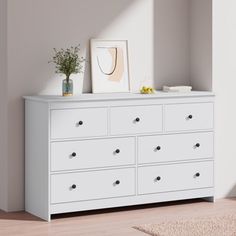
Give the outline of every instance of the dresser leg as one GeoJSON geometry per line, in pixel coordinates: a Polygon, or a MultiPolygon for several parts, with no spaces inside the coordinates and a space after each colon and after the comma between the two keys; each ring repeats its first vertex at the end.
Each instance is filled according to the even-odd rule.
{"type": "Polygon", "coordinates": [[[215,201],[215,200],[214,196],[210,197],[203,198],[205,201],[214,203],[215,201]]]}

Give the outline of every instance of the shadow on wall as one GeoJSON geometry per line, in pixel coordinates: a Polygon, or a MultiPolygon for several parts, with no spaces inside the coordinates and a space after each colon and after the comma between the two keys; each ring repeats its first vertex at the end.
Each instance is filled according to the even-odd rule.
{"type": "Polygon", "coordinates": [[[236,195],[236,183],[232,189],[231,189],[227,195],[227,197],[235,197],[236,195]]]}
{"type": "MultiPolygon", "coordinates": [[[[100,31],[105,29],[112,21],[136,0],[121,0],[117,1],[105,0],[42,0],[38,1],[26,0],[12,0],[8,2],[8,51],[8,100],[8,163],[9,169],[8,173],[9,185],[8,193],[9,199],[9,210],[23,210],[24,202],[24,110],[22,95],[38,94],[43,91],[45,93],[60,94],[61,83],[62,79],[54,76],[54,71],[53,66],[49,66],[47,62],[52,55],[52,48],[69,47],[73,45],[81,44],[81,48],[88,48],[89,39],[98,35],[100,31]],[[47,86],[50,80],[50,87],[47,86]]],[[[91,91],[90,72],[89,65],[86,65],[84,77],[87,82],[84,85],[83,91],[87,92],[91,91]]],[[[81,53],[86,53],[87,58],[89,54],[89,50],[82,50],[81,53]]]]}
{"type": "Polygon", "coordinates": [[[157,89],[161,89],[163,85],[175,86],[178,85],[190,85],[189,60],[189,0],[180,0],[176,1],[170,0],[154,0],[154,68],[154,76],[155,74],[154,87],[157,89]]]}
{"type": "MultiPolygon", "coordinates": [[[[24,0],[20,2],[13,0],[9,2],[9,8],[11,12],[11,16],[9,22],[9,41],[10,58],[11,64],[14,65],[14,70],[10,71],[10,77],[15,80],[16,76],[21,80],[22,86],[24,86],[26,94],[35,94],[43,91],[43,93],[56,93],[53,89],[58,79],[54,75],[54,67],[47,64],[47,62],[53,54],[53,47],[59,48],[64,47],[69,47],[73,45],[81,44],[82,54],[86,54],[86,58],[89,58],[89,39],[97,36],[103,30],[113,22],[115,18],[136,0],[121,0],[117,1],[105,0],[46,0],[38,1],[24,0]],[[55,80],[50,88],[45,89],[51,77],[55,80]],[[15,40],[17,36],[17,44],[15,40]],[[24,60],[20,60],[23,56],[24,60]]],[[[87,92],[91,91],[90,72],[87,64],[84,76],[86,82],[82,91],[87,92]]]]}

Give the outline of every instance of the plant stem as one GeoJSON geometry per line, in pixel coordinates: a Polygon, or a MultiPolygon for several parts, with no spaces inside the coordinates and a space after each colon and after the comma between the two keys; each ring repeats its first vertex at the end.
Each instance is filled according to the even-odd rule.
{"type": "Polygon", "coordinates": [[[67,85],[69,82],[69,77],[71,76],[67,75],[66,74],[66,79],[67,85]]]}

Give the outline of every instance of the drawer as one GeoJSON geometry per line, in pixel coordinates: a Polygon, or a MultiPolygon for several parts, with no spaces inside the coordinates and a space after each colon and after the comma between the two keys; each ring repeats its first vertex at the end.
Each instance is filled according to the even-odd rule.
{"type": "Polygon", "coordinates": [[[149,106],[137,106],[123,107],[119,107],[111,108],[111,134],[115,135],[118,134],[134,134],[141,133],[158,132],[162,131],[162,106],[160,105],[153,105],[149,106]]]}
{"type": "Polygon", "coordinates": [[[106,167],[111,166],[128,165],[135,164],[135,138],[113,138],[111,139],[106,139],[88,140],[68,142],[55,142],[51,144],[51,171],[69,170],[87,168],[106,167]]]}
{"type": "Polygon", "coordinates": [[[51,175],[51,204],[57,203],[97,199],[116,197],[129,196],[135,194],[135,170],[130,168],[131,169],[121,169],[101,171],[87,172],[74,173],[51,175]]]}
{"type": "Polygon", "coordinates": [[[138,164],[149,163],[162,162],[182,160],[200,159],[209,158],[213,157],[213,132],[207,132],[205,133],[179,134],[169,135],[164,135],[150,136],[142,137],[138,138],[138,148],[139,146],[138,155],[138,164]]]}
{"type": "Polygon", "coordinates": [[[173,191],[185,190],[202,188],[213,187],[213,160],[208,162],[188,163],[171,165],[153,166],[146,167],[142,167],[138,169],[138,193],[141,194],[155,193],[173,191]]]}
{"type": "Polygon", "coordinates": [[[184,104],[166,105],[165,108],[165,131],[178,131],[193,130],[197,130],[212,129],[213,127],[213,103],[199,103],[197,104],[184,104]]]}
{"type": "Polygon", "coordinates": [[[90,108],[88,109],[76,109],[54,110],[51,113],[51,139],[66,138],[86,137],[91,136],[103,136],[107,134],[107,108],[90,108]]]}

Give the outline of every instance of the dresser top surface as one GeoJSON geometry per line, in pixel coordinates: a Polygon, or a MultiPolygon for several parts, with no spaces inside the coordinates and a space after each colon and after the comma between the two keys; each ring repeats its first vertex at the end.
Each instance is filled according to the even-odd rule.
{"type": "Polygon", "coordinates": [[[198,97],[205,97],[214,96],[214,93],[209,91],[193,91],[184,93],[172,92],[168,92],[158,91],[154,94],[150,94],[130,93],[115,93],[99,94],[85,93],[80,95],[76,95],[71,97],[65,97],[57,95],[44,95],[28,96],[24,96],[24,99],[29,100],[51,103],[52,102],[79,102],[94,101],[125,100],[147,99],[152,99],[173,98],[177,98],[198,97]]]}

